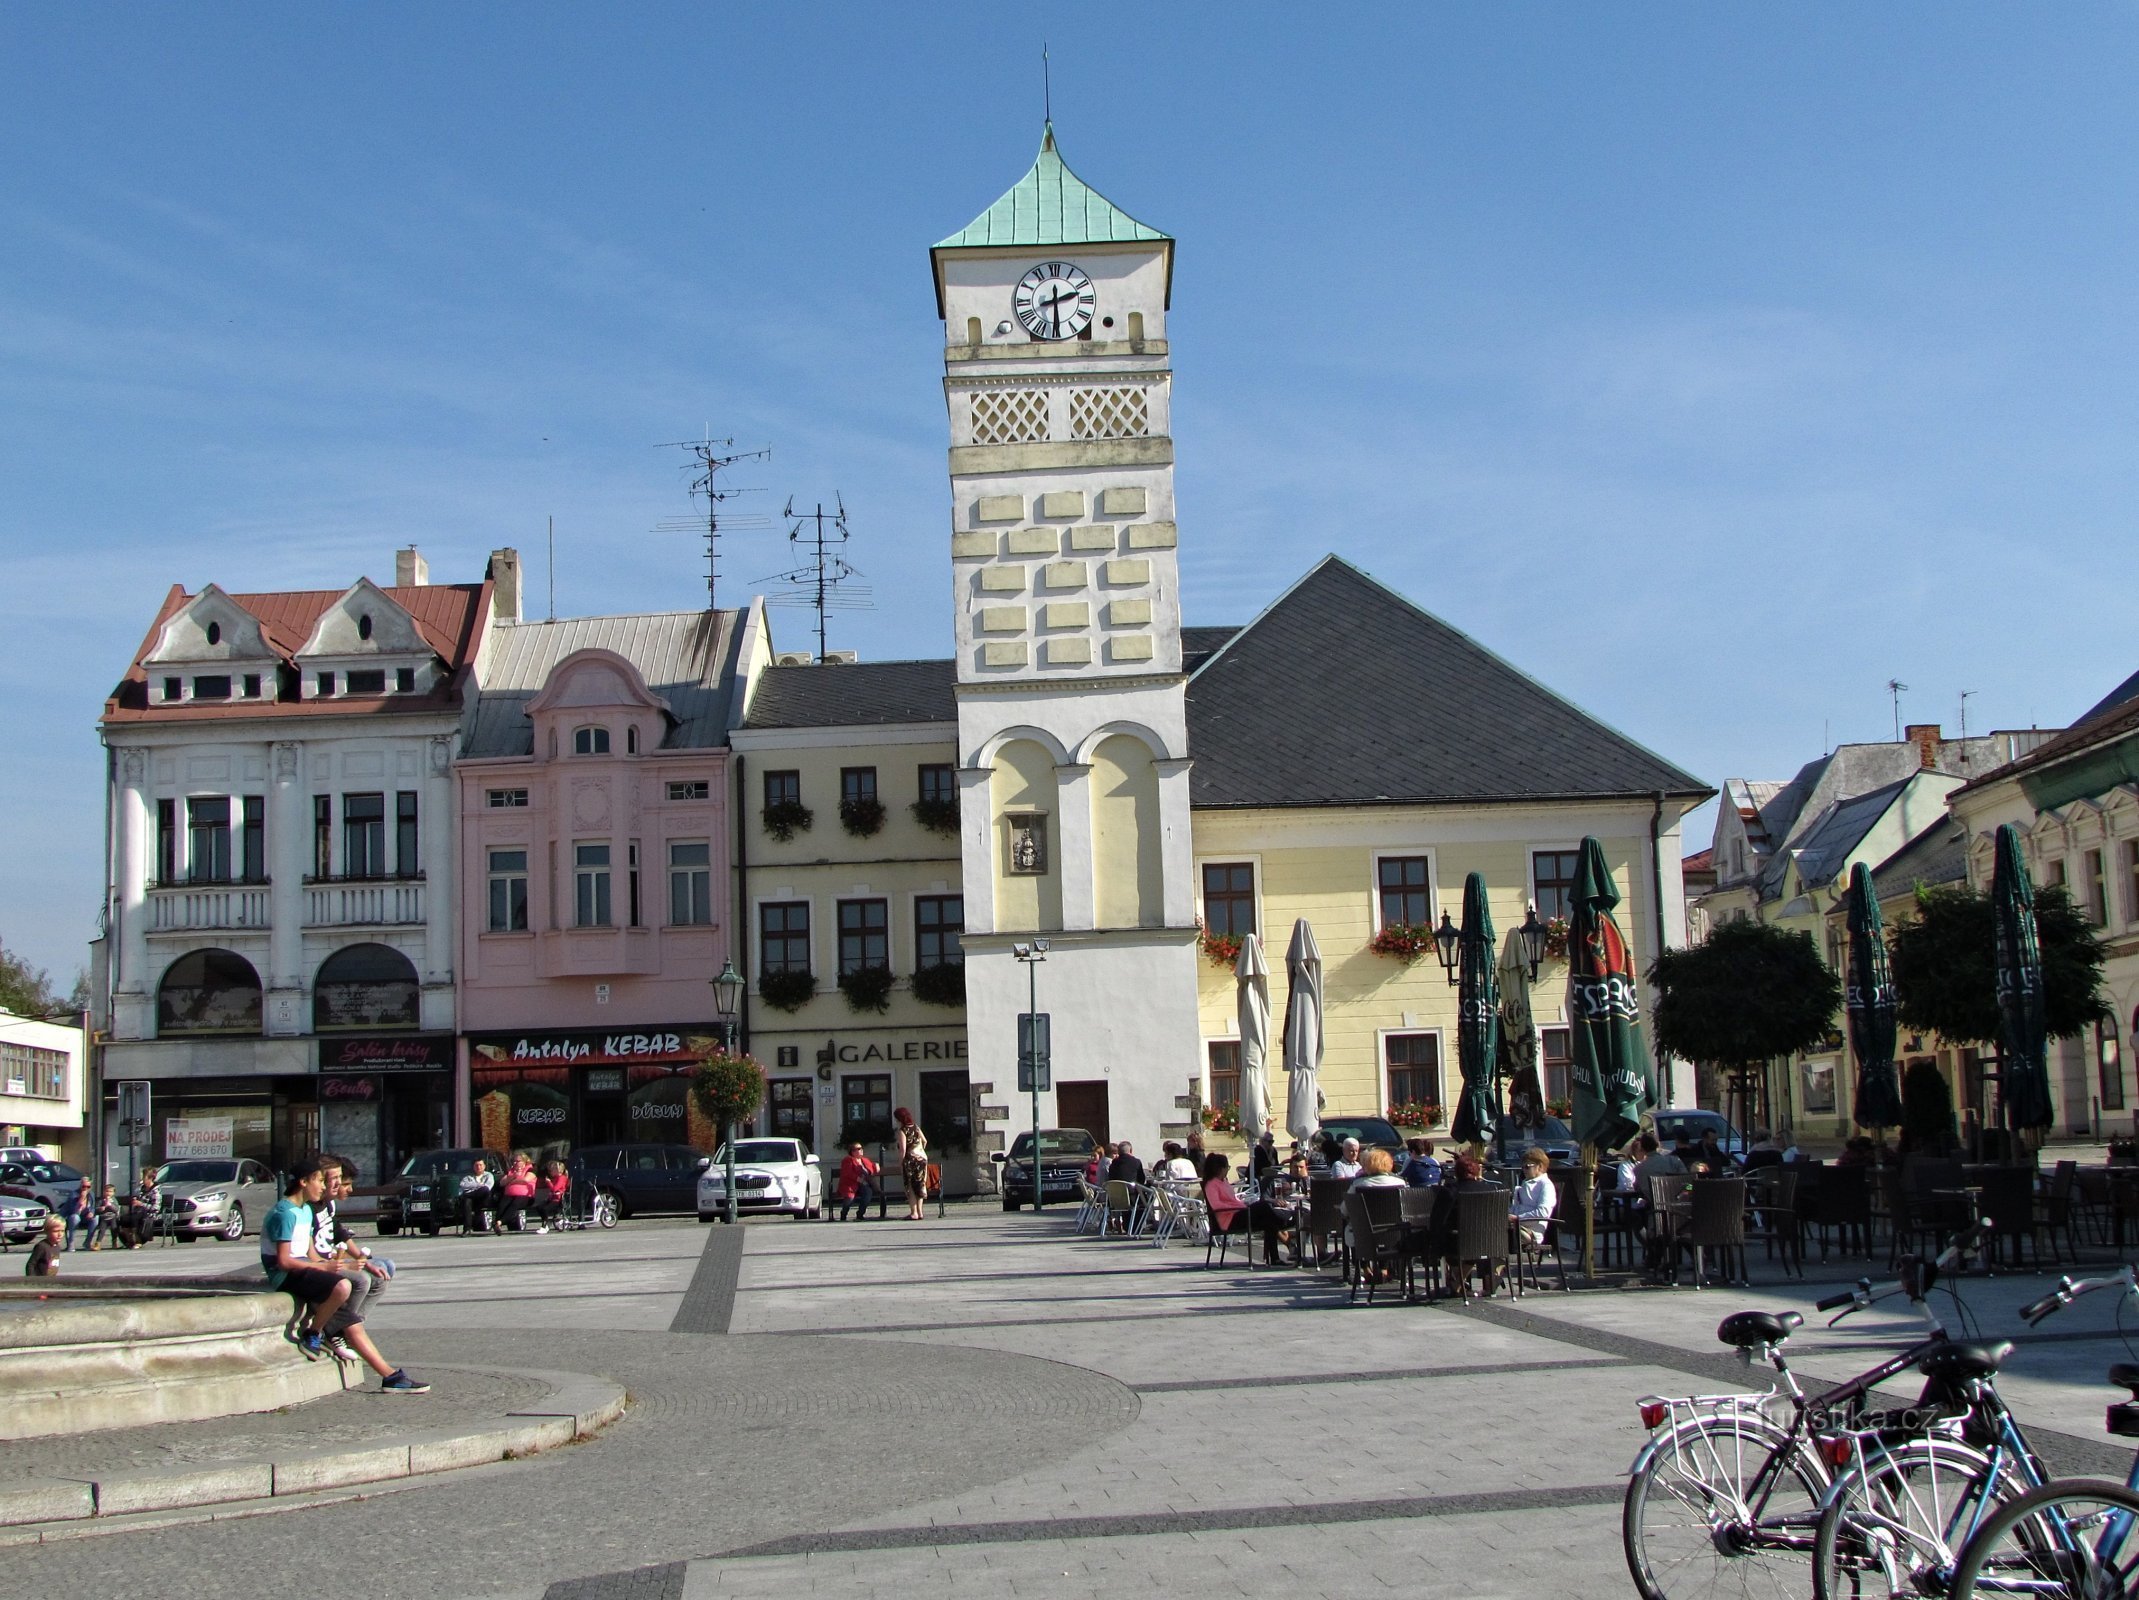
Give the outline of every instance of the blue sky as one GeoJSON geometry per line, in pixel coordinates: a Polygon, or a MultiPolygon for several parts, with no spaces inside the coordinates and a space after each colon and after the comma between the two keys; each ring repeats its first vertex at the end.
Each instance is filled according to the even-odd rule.
{"type": "MultiPolygon", "coordinates": [[[[1290,8],[1086,4],[1051,15],[1056,124],[1067,160],[1104,194],[1180,239],[1173,325],[1184,592],[1191,622],[1244,621],[1327,550],[1340,552],[1703,778],[1786,775],[1828,742],[1890,735],[1889,677],[1907,681],[1906,718],[1982,727],[2062,723],[2131,671],[2135,259],[2139,22],[2131,5],[1509,5],[1290,8]]],[[[100,884],[102,763],[92,724],[167,586],[339,587],[416,541],[441,581],[475,577],[493,545],[520,545],[541,604],[543,519],[556,516],[560,612],[688,607],[701,591],[697,550],[656,525],[687,513],[673,440],[712,431],[771,446],[759,508],[843,493],[877,609],[838,618],[835,642],[876,658],[944,653],[950,633],[940,349],[925,253],[1022,173],[1038,140],[1040,13],[1017,7],[571,5],[6,6],[0,18],[0,550],[0,684],[14,756],[0,775],[0,937],[66,981],[92,928],[100,884]]],[[[771,531],[736,538],[725,597],[788,563],[771,531]]]]}

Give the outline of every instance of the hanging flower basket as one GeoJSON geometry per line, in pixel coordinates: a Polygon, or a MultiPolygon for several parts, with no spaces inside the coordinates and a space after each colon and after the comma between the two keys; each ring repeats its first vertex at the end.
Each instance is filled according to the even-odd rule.
{"type": "Polygon", "coordinates": [[[840,974],[836,983],[854,1012],[883,1012],[888,1010],[890,994],[894,983],[894,974],[889,966],[864,966],[840,974]]]}
{"type": "Polygon", "coordinates": [[[929,1004],[947,1007],[964,1006],[966,997],[965,970],[962,962],[945,962],[919,967],[912,976],[912,991],[916,999],[929,1004]]]}
{"type": "Polygon", "coordinates": [[[1369,946],[1374,952],[1410,963],[1435,946],[1433,929],[1427,925],[1388,924],[1373,936],[1369,946]]]}
{"type": "Polygon", "coordinates": [[[1203,927],[1199,933],[1199,945],[1203,953],[1214,965],[1224,968],[1231,968],[1237,960],[1242,946],[1241,935],[1218,933],[1203,927]]]}
{"type": "Polygon", "coordinates": [[[909,809],[915,821],[930,832],[946,836],[956,836],[960,828],[960,809],[957,799],[924,799],[913,802],[909,809]]]}
{"type": "Polygon", "coordinates": [[[1237,1109],[1206,1106],[1201,1110],[1201,1121],[1207,1130],[1236,1134],[1241,1132],[1237,1109]]]}
{"type": "Polygon", "coordinates": [[[1571,1099],[1548,1099],[1545,1107],[1547,1114],[1565,1120],[1572,1116],[1573,1109],[1571,1099]]]}
{"type": "Polygon", "coordinates": [[[1439,1127],[1443,1121],[1444,1113],[1440,1106],[1428,1103],[1406,1103],[1391,1107],[1388,1119],[1392,1124],[1400,1128],[1413,1128],[1423,1131],[1439,1127]]]}
{"type": "Polygon", "coordinates": [[[1570,920],[1564,916],[1554,916],[1546,921],[1544,949],[1548,959],[1565,959],[1568,954],[1571,931],[1570,920]]]}
{"type": "Polygon", "coordinates": [[[767,1004],[781,1011],[794,1012],[811,999],[816,991],[815,974],[806,970],[781,970],[762,973],[757,983],[757,993],[767,1004]]]}
{"type": "Polygon", "coordinates": [[[881,830],[886,819],[886,810],[881,801],[873,797],[842,799],[839,810],[842,826],[851,834],[858,837],[872,837],[881,830]]]}
{"type": "Polygon", "coordinates": [[[808,831],[813,825],[814,813],[798,800],[783,800],[764,806],[761,815],[766,832],[777,841],[787,842],[798,832],[808,831]]]}

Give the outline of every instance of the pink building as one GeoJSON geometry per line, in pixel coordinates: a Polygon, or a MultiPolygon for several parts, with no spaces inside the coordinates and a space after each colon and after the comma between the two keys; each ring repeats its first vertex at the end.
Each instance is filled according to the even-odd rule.
{"type": "Polygon", "coordinates": [[[718,1036],[711,982],[729,954],[728,734],[736,647],[746,619],[731,611],[613,616],[499,625],[489,643],[478,702],[456,769],[461,819],[460,1102],[465,1143],[554,1154],[583,1145],[637,1140],[713,1147],[713,1131],[688,1102],[688,1072],[718,1036]]]}

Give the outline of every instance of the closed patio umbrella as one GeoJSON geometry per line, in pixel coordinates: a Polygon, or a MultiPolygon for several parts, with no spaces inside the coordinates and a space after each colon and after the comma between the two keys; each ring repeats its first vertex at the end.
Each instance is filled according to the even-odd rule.
{"type": "Polygon", "coordinates": [[[1508,1114],[1528,1124],[1538,1123],[1546,1113],[1544,1090],[1537,1071],[1537,1033],[1532,1013],[1528,949],[1520,929],[1511,929],[1502,944],[1498,967],[1500,1028],[1497,1055],[1500,1076],[1508,1084],[1508,1114]]]}
{"type": "Polygon", "coordinates": [[[1897,1035],[1896,1000],[1881,913],[1868,868],[1860,862],[1852,868],[1848,896],[1849,963],[1846,1005],[1849,1034],[1859,1070],[1852,1114],[1858,1126],[1880,1130],[1900,1123],[1901,1107],[1894,1056],[1897,1035]]]}
{"type": "Polygon", "coordinates": [[[1238,1113],[1241,1129],[1251,1147],[1268,1125],[1270,1106],[1267,1060],[1270,1025],[1268,969],[1258,935],[1252,932],[1244,933],[1236,963],[1240,1087],[1238,1113]]]}
{"type": "Polygon", "coordinates": [[[1992,895],[1995,932],[1995,965],[1998,1003],[2002,1021],[2001,1106],[2007,1129],[2045,1130],[2053,1120],[2045,1055],[2047,1030],[2043,978],[2032,883],[2024,862],[2017,830],[2008,823],[1997,829],[1992,895]]]}
{"type": "Polygon", "coordinates": [[[1323,1056],[1322,1005],[1322,959],[1311,927],[1306,918],[1299,918],[1287,951],[1288,995],[1284,1024],[1284,1060],[1288,1081],[1287,1131],[1302,1142],[1312,1137],[1320,1124],[1319,1070],[1323,1056]]]}
{"type": "Polygon", "coordinates": [[[1450,1133],[1459,1143],[1483,1143],[1493,1136],[1500,1112],[1493,1077],[1499,1034],[1498,993],[1494,939],[1483,875],[1474,871],[1466,877],[1459,942],[1457,1047],[1462,1086],[1450,1133]]]}
{"type": "MultiPolygon", "coordinates": [[[[1583,1146],[1585,1174],[1592,1190],[1599,1150],[1621,1147],[1638,1130],[1640,1113],[1655,1102],[1653,1075],[1639,1031],[1640,997],[1627,946],[1611,912],[1621,899],[1596,838],[1586,835],[1579,847],[1570,934],[1567,1012],[1571,1024],[1573,1055],[1573,1134],[1583,1146]]],[[[1593,1207],[1583,1249],[1584,1275],[1594,1276],[1593,1207]]]]}

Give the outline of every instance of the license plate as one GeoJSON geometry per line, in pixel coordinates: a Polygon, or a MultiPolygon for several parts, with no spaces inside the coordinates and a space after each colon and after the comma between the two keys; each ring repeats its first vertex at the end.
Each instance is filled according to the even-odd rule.
{"type": "Polygon", "coordinates": [[[410,1202],[408,1208],[412,1212],[429,1212],[433,1207],[430,1202],[410,1202]]]}

